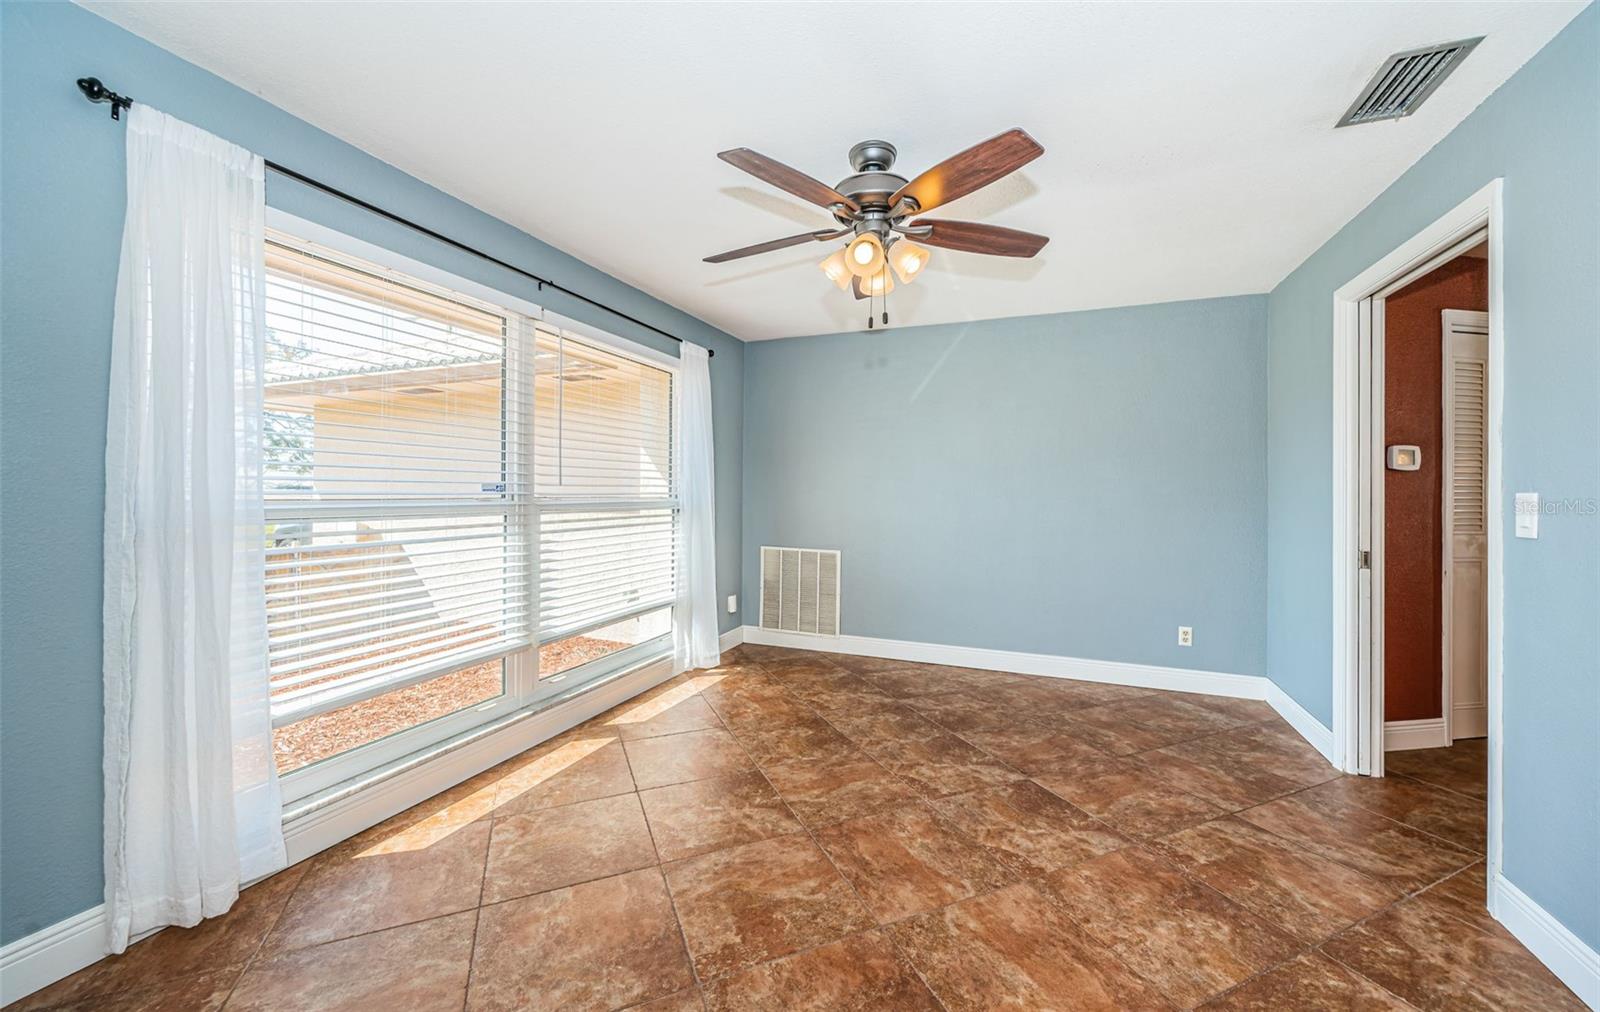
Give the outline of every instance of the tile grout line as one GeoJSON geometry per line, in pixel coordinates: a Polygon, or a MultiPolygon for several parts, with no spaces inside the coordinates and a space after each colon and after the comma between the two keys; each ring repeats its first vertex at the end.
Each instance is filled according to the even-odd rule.
{"type": "MultiPolygon", "coordinates": [[[[634,772],[632,758],[623,741],[622,748],[630,778],[634,785],[633,797],[638,805],[647,830],[656,859],[655,869],[669,901],[669,911],[677,928],[684,959],[689,969],[699,1003],[704,1009],[704,990],[682,920],[676,908],[676,899],[666,875],[665,865],[655,838],[654,829],[643,803],[638,779],[634,772]]],[[[720,715],[705,701],[717,719],[719,727],[723,726],[720,715]]],[[[700,689],[696,686],[694,696],[700,697],[700,689]]],[[[659,785],[663,787],[674,785],[659,785]]]]}
{"type": "MultiPolygon", "coordinates": [[[[1379,818],[1405,830],[1417,833],[1427,838],[1429,843],[1436,843],[1446,848],[1472,857],[1473,861],[1455,870],[1459,871],[1478,861],[1486,861],[1487,855],[1378,811],[1357,802],[1334,799],[1335,808],[1341,804],[1379,818]]],[[[1346,774],[1341,774],[1328,780],[1306,786],[1240,810],[1232,814],[1237,814],[1310,792],[1327,784],[1344,778],[1346,774]]],[[[1311,807],[1316,808],[1316,804],[1312,802],[1311,807]]]]}
{"type": "MultiPolygon", "coordinates": [[[[872,927],[849,933],[841,937],[755,963],[724,975],[719,980],[741,975],[755,968],[809,953],[844,940],[875,932],[888,939],[906,967],[912,971],[941,1009],[947,1008],[937,994],[928,984],[915,964],[910,960],[890,933],[884,930],[887,926],[877,922],[852,882],[840,872],[833,858],[817,839],[811,826],[798,816],[767,775],[765,769],[757,762],[755,769],[775,795],[790,813],[817,850],[824,858],[842,883],[849,889],[862,909],[874,923],[872,927]]],[[[760,667],[764,677],[779,681],[779,688],[795,699],[837,733],[843,733],[807,700],[796,696],[783,685],[777,673],[757,662],[755,666],[760,667]]],[[[863,750],[861,754],[878,766],[891,778],[901,779],[876,758],[863,750]]],[[[754,764],[756,760],[734,732],[734,737],[754,764]]],[[[809,761],[803,758],[792,758],[790,762],[809,761]]],[[[767,764],[773,766],[786,765],[780,762],[767,764]]],[[[853,740],[847,738],[853,746],[859,748],[853,740]]],[[[793,833],[780,835],[800,835],[793,833]]]]}
{"type": "MultiPolygon", "coordinates": [[[[887,939],[905,966],[910,969],[939,1008],[949,1012],[948,1007],[938,993],[928,982],[920,969],[909,957],[892,933],[886,930],[888,925],[877,923],[877,919],[872,913],[853,882],[841,872],[832,856],[816,837],[810,826],[795,816],[796,820],[800,822],[812,844],[828,863],[838,878],[851,892],[861,909],[874,924],[872,928],[843,937],[854,937],[858,934],[865,934],[869,931],[877,931],[880,937],[887,939]]],[[[843,734],[834,724],[802,698],[800,702],[815,714],[837,733],[843,734]]],[[[783,800],[781,794],[767,776],[764,770],[759,771],[772,790],[783,800]]],[[[877,763],[891,776],[896,775],[874,757],[869,755],[873,762],[877,763]]],[[[843,939],[836,939],[825,944],[832,944],[843,939]]],[[[818,945],[812,949],[823,947],[818,945]]],[[[773,676],[769,670],[769,677],[773,676]]],[[[787,802],[783,801],[787,808],[787,802]]]]}
{"type": "MultiPolygon", "coordinates": [[[[464,985],[462,997],[462,1010],[465,1012],[469,1002],[478,953],[477,946],[477,939],[483,916],[484,898],[488,880],[488,860],[493,851],[493,840],[496,820],[494,812],[491,812],[484,848],[484,859],[480,882],[478,902],[474,910],[472,934],[468,950],[467,978],[464,985]]],[[[498,790],[494,800],[498,801],[498,790]]]]}
{"type": "MultiPolygon", "coordinates": [[[[1368,914],[1340,927],[1320,940],[1309,945],[1292,956],[1246,979],[1218,994],[1210,996],[1207,1000],[1213,1000],[1221,994],[1229,993],[1272,970],[1282,966],[1296,958],[1313,952],[1321,954],[1352,973],[1400,1001],[1409,1007],[1416,1007],[1378,982],[1373,980],[1325,950],[1324,946],[1331,941],[1360,928],[1397,907],[1418,897],[1438,885],[1464,872],[1473,865],[1483,860],[1481,855],[1467,865],[1450,872],[1411,891],[1405,891],[1399,896],[1368,914]]],[[[1307,850],[1294,840],[1280,835],[1268,829],[1248,823],[1282,841],[1296,852],[1323,859],[1347,869],[1372,877],[1365,871],[1336,858],[1324,856],[1307,850]]],[[[1317,783],[1252,807],[1260,807],[1313,789],[1322,785],[1317,783]]],[[[1229,898],[1202,880],[1194,879],[1197,883],[1217,893],[1225,899],[1229,898]]],[[[1476,926],[1445,912],[1448,916],[1474,930],[1482,930],[1476,926]]],[[[1300,940],[1291,935],[1296,941],[1300,940]]],[[[1361,811],[1368,811],[1362,807],[1361,811]]],[[[1230,901],[1238,905],[1237,901],[1230,901]]],[[[1251,809],[1242,809],[1241,812],[1251,809]]]]}
{"type": "MultiPolygon", "coordinates": [[[[287,910],[290,903],[298,892],[313,869],[308,865],[289,891],[272,922],[246,960],[239,974],[230,986],[219,1011],[224,1010],[231,1002],[235,992],[247,973],[252,969],[260,954],[277,928],[287,910]]],[[[315,856],[306,859],[307,863],[314,860],[315,856]]],[[[276,874],[282,874],[290,865],[276,874]]]]}

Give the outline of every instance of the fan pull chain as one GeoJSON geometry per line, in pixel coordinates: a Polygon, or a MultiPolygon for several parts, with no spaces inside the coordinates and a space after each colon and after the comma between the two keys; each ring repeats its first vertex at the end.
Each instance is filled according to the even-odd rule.
{"type": "Polygon", "coordinates": [[[882,273],[884,277],[882,315],[881,322],[886,327],[889,323],[889,319],[887,311],[888,277],[888,269],[886,262],[882,273]]]}

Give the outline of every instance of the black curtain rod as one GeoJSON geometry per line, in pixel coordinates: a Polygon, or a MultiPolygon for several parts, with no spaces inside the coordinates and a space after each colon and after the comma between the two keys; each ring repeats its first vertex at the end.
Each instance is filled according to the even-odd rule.
{"type": "MultiPolygon", "coordinates": [[[[412,230],[453,248],[491,263],[535,282],[540,290],[548,287],[676,342],[683,343],[683,339],[644,321],[526,270],[506,261],[314,178],[270,160],[263,160],[267,169],[412,230]]],[[[90,102],[111,104],[111,119],[121,120],[121,109],[131,107],[133,100],[108,89],[95,77],[77,79],[77,86],[90,102]]],[[[707,348],[707,356],[714,356],[714,350],[707,348]]]]}

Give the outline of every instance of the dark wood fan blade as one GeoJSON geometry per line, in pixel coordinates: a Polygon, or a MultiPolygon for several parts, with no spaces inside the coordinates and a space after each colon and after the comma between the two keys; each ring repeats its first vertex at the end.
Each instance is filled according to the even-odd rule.
{"type": "Polygon", "coordinates": [[[981,188],[1005,176],[1041,155],[1044,149],[1033,138],[1020,128],[1015,128],[957,154],[920,174],[894,194],[890,201],[891,208],[908,196],[916,201],[918,210],[924,212],[981,188]]]}
{"type": "Polygon", "coordinates": [[[860,209],[854,201],[821,182],[793,168],[747,148],[737,148],[718,153],[720,159],[806,201],[825,207],[840,203],[853,212],[860,209]]]}
{"type": "Polygon", "coordinates": [[[822,241],[837,237],[842,234],[835,230],[822,230],[794,235],[725,252],[703,258],[706,263],[720,263],[793,246],[812,241],[822,241]]]}
{"type": "Polygon", "coordinates": [[[912,223],[913,227],[928,226],[932,230],[926,235],[914,235],[913,241],[950,249],[989,255],[1025,258],[1033,257],[1049,242],[1048,237],[1009,228],[972,222],[940,220],[918,220],[912,223]]]}

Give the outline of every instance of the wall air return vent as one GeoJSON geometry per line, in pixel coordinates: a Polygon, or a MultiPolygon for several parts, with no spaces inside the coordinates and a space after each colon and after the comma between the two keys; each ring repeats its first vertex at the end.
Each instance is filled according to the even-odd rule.
{"type": "Polygon", "coordinates": [[[1410,116],[1483,39],[1479,37],[1398,53],[1388,58],[1335,126],[1340,127],[1410,116]]]}
{"type": "Polygon", "coordinates": [[[839,636],[839,605],[840,551],[834,550],[801,549],[763,546],[761,550],[761,579],[760,628],[827,636],[839,636]]]}

